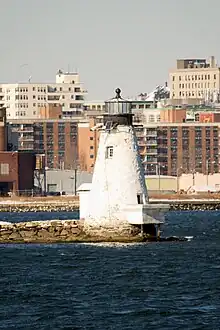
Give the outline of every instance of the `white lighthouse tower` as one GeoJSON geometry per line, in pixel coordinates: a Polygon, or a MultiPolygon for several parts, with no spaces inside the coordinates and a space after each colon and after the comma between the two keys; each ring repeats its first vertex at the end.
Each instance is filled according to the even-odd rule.
{"type": "Polygon", "coordinates": [[[164,212],[168,210],[168,205],[149,204],[147,191],[143,169],[138,149],[137,141],[134,129],[132,123],[131,103],[121,98],[120,89],[116,89],[116,96],[105,103],[105,114],[103,118],[103,124],[93,128],[100,130],[100,138],[98,150],[91,187],[87,200],[87,205],[83,205],[84,210],[81,209],[84,215],[84,231],[88,234],[94,236],[108,237],[121,236],[125,237],[146,232],[156,237],[156,227],[154,226],[163,222],[164,212]]]}

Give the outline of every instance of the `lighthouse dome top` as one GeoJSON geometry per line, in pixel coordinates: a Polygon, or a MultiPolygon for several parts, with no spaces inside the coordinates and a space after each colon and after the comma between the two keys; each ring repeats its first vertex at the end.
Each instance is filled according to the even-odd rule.
{"type": "Polygon", "coordinates": [[[121,89],[119,88],[118,87],[115,91],[116,94],[115,97],[111,98],[111,99],[106,101],[105,104],[105,112],[109,114],[115,115],[122,114],[131,114],[131,102],[122,98],[121,95],[121,89]]]}

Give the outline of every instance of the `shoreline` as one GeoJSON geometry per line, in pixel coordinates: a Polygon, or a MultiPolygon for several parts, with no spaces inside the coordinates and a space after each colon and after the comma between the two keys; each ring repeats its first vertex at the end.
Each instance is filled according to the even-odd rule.
{"type": "MultiPolygon", "coordinates": [[[[30,198],[0,199],[0,212],[12,213],[35,212],[70,212],[79,211],[79,198],[72,196],[61,198],[49,198],[45,197],[40,198],[36,197],[30,198]]],[[[170,205],[169,211],[201,211],[220,210],[220,198],[196,198],[191,198],[184,199],[177,196],[172,196],[176,198],[150,198],[150,203],[155,204],[165,203],[170,205]]]]}
{"type": "Polygon", "coordinates": [[[162,242],[171,242],[187,241],[186,238],[173,237],[163,238],[159,238],[147,235],[121,236],[113,235],[115,236],[91,236],[86,234],[83,229],[83,222],[79,220],[49,220],[47,221],[34,221],[14,223],[4,222],[0,222],[0,244],[38,244],[76,243],[148,243],[153,242],[157,243],[162,242]]]}

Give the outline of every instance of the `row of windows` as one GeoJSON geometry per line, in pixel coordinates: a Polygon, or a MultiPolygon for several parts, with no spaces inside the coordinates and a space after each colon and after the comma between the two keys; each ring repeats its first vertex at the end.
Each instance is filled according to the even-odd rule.
{"type": "MultiPolygon", "coordinates": [[[[203,80],[210,80],[211,76],[210,74],[204,74],[206,75],[201,74],[203,75],[186,75],[183,77],[184,76],[179,76],[179,81],[186,80],[184,81],[203,80]]],[[[216,80],[216,74],[214,74],[213,77],[214,80],[216,80]]],[[[176,77],[174,76],[173,76],[172,79],[174,82],[176,77]]]]}
{"type": "MultiPolygon", "coordinates": [[[[187,83],[189,84],[185,83],[185,84],[183,83],[181,84],[179,84],[179,88],[191,89],[192,87],[192,89],[197,88],[210,88],[210,83],[191,83],[193,84],[187,83]]],[[[214,82],[213,85],[214,88],[216,88],[216,82],[214,82]]],[[[173,84],[173,89],[175,89],[175,87],[173,84]]]]}
{"type": "MultiPolygon", "coordinates": [[[[204,95],[203,91],[193,92],[195,91],[189,92],[181,92],[180,90],[179,95],[181,97],[189,97],[193,96],[192,97],[196,96],[199,97],[203,97],[204,95]]],[[[173,97],[175,97],[175,93],[173,93],[173,97]]]]}
{"type": "MultiPolygon", "coordinates": [[[[48,85],[48,92],[58,92],[66,91],[61,87],[58,88],[54,87],[49,87],[48,85]]],[[[32,91],[36,91],[40,93],[46,93],[47,91],[47,89],[42,87],[32,87],[32,91]]],[[[17,87],[16,89],[15,87],[15,92],[22,93],[28,93],[28,88],[26,87],[22,87],[24,88],[17,87]]],[[[72,92],[78,93],[82,92],[81,88],[79,87],[71,88],[70,86],[68,89],[69,93],[70,92],[74,91],[72,92]]],[[[10,93],[13,89],[8,88],[6,90],[5,89],[6,93],[10,93]]],[[[0,92],[5,92],[3,91],[5,90],[1,88],[0,92]]]]}
{"type": "Polygon", "coordinates": [[[145,108],[146,109],[150,107],[150,105],[148,104],[132,104],[131,107],[133,109],[144,109],[145,108]]]}
{"type": "MultiPolygon", "coordinates": [[[[16,95],[15,98],[15,100],[28,100],[28,95],[16,95]]],[[[10,100],[10,95],[9,98],[10,100]]]]}
{"type": "MultiPolygon", "coordinates": [[[[29,104],[27,103],[19,103],[17,104],[16,102],[15,107],[16,108],[28,108],[29,104]]],[[[46,107],[46,103],[33,103],[33,107],[46,107]]],[[[10,105],[8,105],[8,108],[10,108],[10,105]]]]}
{"type": "Polygon", "coordinates": [[[105,105],[85,105],[84,108],[84,110],[92,110],[90,109],[95,110],[104,110],[105,109],[105,105]]]}

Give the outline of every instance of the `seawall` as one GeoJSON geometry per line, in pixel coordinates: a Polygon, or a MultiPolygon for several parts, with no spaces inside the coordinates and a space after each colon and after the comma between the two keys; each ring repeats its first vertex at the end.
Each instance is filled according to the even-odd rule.
{"type": "MultiPolygon", "coordinates": [[[[79,209],[79,200],[68,200],[62,199],[64,200],[46,201],[38,201],[34,199],[31,201],[25,202],[13,201],[0,202],[0,212],[10,212],[14,213],[21,212],[68,212],[76,210],[77,212],[79,209]]],[[[168,199],[170,200],[164,199],[151,199],[150,202],[154,204],[166,203],[170,205],[170,211],[185,211],[183,210],[192,211],[220,210],[220,200],[205,199],[199,200],[182,200],[178,199],[174,200],[168,199]]]]}

